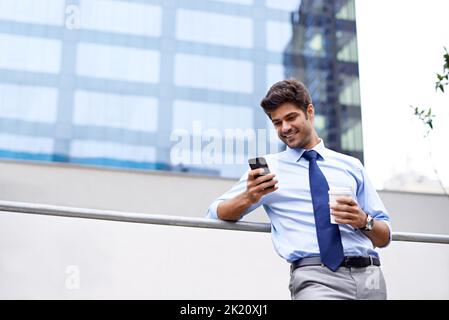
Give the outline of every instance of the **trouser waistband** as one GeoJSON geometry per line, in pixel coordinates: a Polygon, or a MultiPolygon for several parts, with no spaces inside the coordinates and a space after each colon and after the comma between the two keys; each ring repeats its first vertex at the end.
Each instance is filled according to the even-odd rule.
{"type": "MultiPolygon", "coordinates": [[[[379,258],[375,257],[367,256],[346,256],[340,266],[354,268],[359,268],[371,266],[380,266],[380,262],[379,258]]],[[[308,257],[297,260],[290,265],[293,272],[296,268],[305,267],[303,266],[323,265],[321,261],[320,257],[316,256],[317,257],[308,257]]]]}

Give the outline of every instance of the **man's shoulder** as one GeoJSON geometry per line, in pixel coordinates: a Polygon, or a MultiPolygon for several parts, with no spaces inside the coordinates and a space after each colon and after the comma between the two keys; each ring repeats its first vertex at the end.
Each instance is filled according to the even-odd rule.
{"type": "Polygon", "coordinates": [[[334,160],[339,162],[344,163],[353,167],[359,168],[359,169],[363,167],[363,165],[359,159],[355,157],[339,152],[326,148],[326,155],[330,158],[334,160]]]}
{"type": "Polygon", "coordinates": [[[282,151],[279,152],[266,154],[265,157],[276,158],[282,157],[285,153],[286,155],[286,150],[282,151]]]}
{"type": "Polygon", "coordinates": [[[287,153],[287,151],[286,150],[275,153],[265,154],[263,157],[268,160],[278,160],[283,158],[286,157],[287,153]]]}

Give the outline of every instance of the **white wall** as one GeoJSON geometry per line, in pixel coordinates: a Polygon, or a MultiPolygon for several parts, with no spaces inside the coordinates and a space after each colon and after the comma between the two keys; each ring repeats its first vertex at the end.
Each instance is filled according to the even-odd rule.
{"type": "MultiPolygon", "coordinates": [[[[269,234],[232,231],[173,227],[31,215],[0,212],[0,299],[29,298],[127,298],[166,299],[289,299],[288,283],[289,277],[288,264],[275,254],[269,234]],[[79,272],[79,289],[72,289],[79,272]]],[[[18,201],[163,214],[202,216],[210,202],[235,182],[231,180],[157,173],[145,173],[75,167],[18,163],[3,161],[0,165],[0,199],[18,201]]],[[[390,299],[449,299],[449,245],[393,242],[389,247],[380,251],[390,299]]],[[[394,193],[380,193],[392,215],[395,231],[436,232],[449,234],[448,219],[444,216],[449,200],[441,196],[394,193]]],[[[253,220],[265,220],[262,213],[251,216],[253,220]]]]}

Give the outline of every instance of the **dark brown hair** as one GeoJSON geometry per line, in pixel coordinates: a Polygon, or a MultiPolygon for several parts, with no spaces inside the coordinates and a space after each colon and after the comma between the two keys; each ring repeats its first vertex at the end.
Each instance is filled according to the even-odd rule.
{"type": "Polygon", "coordinates": [[[294,79],[290,79],[286,80],[283,80],[276,83],[271,87],[264,98],[261,102],[261,106],[264,110],[267,115],[271,115],[269,114],[276,109],[281,105],[285,103],[292,103],[300,109],[305,113],[306,113],[308,105],[312,103],[310,95],[307,89],[303,83],[294,79]]]}

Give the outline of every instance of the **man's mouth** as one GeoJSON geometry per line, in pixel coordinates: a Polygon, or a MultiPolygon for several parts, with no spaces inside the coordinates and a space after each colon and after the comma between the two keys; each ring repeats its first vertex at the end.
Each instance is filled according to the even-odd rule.
{"type": "Polygon", "coordinates": [[[293,138],[297,133],[296,131],[295,133],[287,134],[289,135],[284,135],[284,138],[289,139],[293,138]]]}

